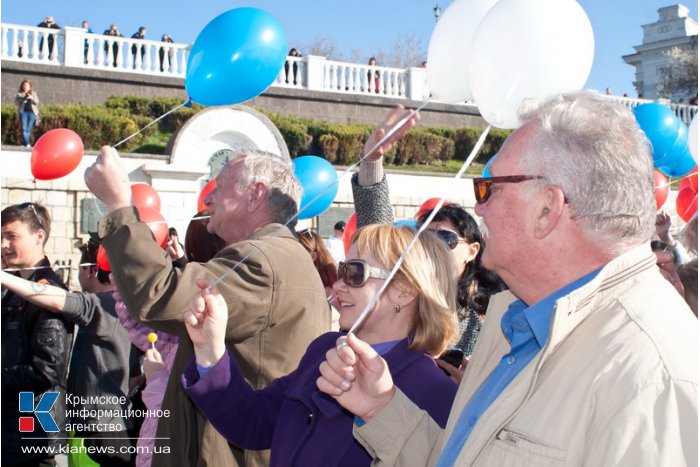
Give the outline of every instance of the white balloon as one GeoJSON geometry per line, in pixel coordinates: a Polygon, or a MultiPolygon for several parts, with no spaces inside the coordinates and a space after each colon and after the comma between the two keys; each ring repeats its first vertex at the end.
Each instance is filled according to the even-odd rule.
{"type": "Polygon", "coordinates": [[[585,12],[579,4],[572,0],[501,0],[487,14],[482,21],[475,36],[468,76],[474,98],[483,117],[495,127],[510,129],[519,127],[522,123],[518,117],[518,109],[525,99],[541,99],[562,93],[580,90],[586,82],[592,66],[594,50],[593,30],[585,12]]]}
{"type": "Polygon", "coordinates": [[[431,36],[428,52],[428,85],[433,98],[449,103],[457,103],[472,99],[468,78],[468,65],[470,61],[473,41],[479,24],[489,10],[499,0],[456,0],[442,14],[431,36]]]}
{"type": "Polygon", "coordinates": [[[698,156],[698,131],[697,112],[691,122],[689,127],[688,134],[688,138],[689,148],[692,155],[695,161],[697,162],[698,156]]]}

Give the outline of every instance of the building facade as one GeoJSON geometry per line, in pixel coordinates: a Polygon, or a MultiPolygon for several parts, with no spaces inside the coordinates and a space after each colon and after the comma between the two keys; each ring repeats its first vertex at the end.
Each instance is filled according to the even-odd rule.
{"type": "Polygon", "coordinates": [[[689,11],[687,7],[681,4],[677,4],[658,9],[659,19],[654,23],[643,25],[643,39],[642,44],[634,47],[636,52],[622,57],[624,61],[636,68],[634,84],[638,93],[638,97],[648,99],[669,98],[674,102],[688,102],[697,95],[697,80],[693,86],[688,86],[670,95],[659,95],[659,84],[665,77],[672,76],[678,71],[670,68],[678,65],[671,56],[675,53],[695,53],[695,64],[697,68],[697,48],[698,24],[696,20],[688,16],[689,11]]]}

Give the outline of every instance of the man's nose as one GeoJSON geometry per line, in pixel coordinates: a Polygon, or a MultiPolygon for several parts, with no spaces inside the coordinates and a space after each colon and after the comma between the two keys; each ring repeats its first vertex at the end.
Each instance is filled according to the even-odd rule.
{"type": "Polygon", "coordinates": [[[215,195],[218,190],[215,188],[209,193],[208,193],[204,200],[204,204],[207,208],[211,205],[213,204],[215,195]]]}

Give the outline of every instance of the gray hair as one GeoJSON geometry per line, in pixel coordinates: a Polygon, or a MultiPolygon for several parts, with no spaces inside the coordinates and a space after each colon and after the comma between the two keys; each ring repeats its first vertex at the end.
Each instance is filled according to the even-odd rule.
{"type": "Polygon", "coordinates": [[[653,235],[656,206],[654,195],[653,168],[649,142],[628,108],[589,92],[580,92],[556,97],[535,108],[521,108],[521,120],[535,125],[534,135],[525,151],[522,162],[528,173],[546,176],[546,183],[559,186],[567,198],[572,216],[590,239],[610,253],[618,253],[632,246],[648,241],[653,235]]]}
{"type": "MultiPolygon", "coordinates": [[[[302,188],[294,174],[291,162],[275,154],[260,150],[247,148],[236,151],[238,158],[243,157],[242,168],[237,189],[243,189],[251,184],[261,182],[267,187],[269,194],[267,198],[273,215],[273,222],[284,224],[297,214],[302,194],[302,188]]],[[[296,220],[289,223],[289,227],[293,228],[296,224],[296,220]]]]}

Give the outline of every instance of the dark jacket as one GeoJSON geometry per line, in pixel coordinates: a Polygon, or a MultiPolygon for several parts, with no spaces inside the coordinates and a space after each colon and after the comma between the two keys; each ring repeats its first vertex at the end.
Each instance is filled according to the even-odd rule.
{"type": "Polygon", "coordinates": [[[85,426],[79,431],[123,431],[132,426],[133,420],[113,415],[119,412],[128,410],[129,404],[116,402],[117,398],[127,399],[129,380],[129,356],[131,345],[128,334],[119,321],[115,309],[115,303],[111,292],[90,293],[82,292],[72,292],[67,295],[62,314],[68,320],[79,325],[73,353],[68,381],[68,393],[74,396],[106,396],[107,403],[94,403],[84,406],[68,406],[69,410],[85,408],[91,411],[86,418],[82,415],[70,417],[70,423],[86,425],[101,424],[104,426],[93,429],[85,426]],[[97,417],[99,409],[103,409],[107,415],[97,417]],[[113,430],[103,425],[120,425],[113,430]]]}
{"type": "Polygon", "coordinates": [[[225,247],[207,263],[188,262],[182,270],[173,267],[171,257],[153,241],[153,236],[147,225],[138,221],[136,209],[131,207],[113,211],[100,220],[100,235],[111,262],[116,285],[130,314],[149,327],[181,337],[161,409],[170,411],[170,416],[159,421],[157,435],[156,443],[153,465],[221,466],[226,465],[267,465],[266,455],[233,448],[198,411],[180,385],[180,375],[194,353],[184,323],[184,312],[189,308],[192,298],[200,292],[194,283],[199,277],[213,281],[226,273],[226,277],[217,285],[229,308],[226,344],[247,380],[257,388],[265,387],[274,379],[287,374],[295,369],[309,344],[317,337],[330,329],[330,309],[321,280],[309,255],[288,229],[279,224],[269,224],[256,231],[249,239],[225,247]],[[238,264],[234,273],[231,268],[238,264]]]}
{"type": "MultiPolygon", "coordinates": [[[[193,358],[183,374],[182,381],[187,392],[199,409],[230,442],[247,449],[271,449],[271,466],[342,466],[353,467],[371,464],[372,458],[352,435],[354,416],[343,408],[330,396],[317,390],[316,382],[320,375],[319,366],[324,360],[327,350],[335,345],[340,333],[328,333],[312,342],[295,372],[276,380],[266,388],[254,391],[241,375],[240,371],[228,354],[200,380],[193,358]]],[[[397,344],[384,355],[395,383],[410,399],[429,414],[440,426],[445,427],[457,387],[437,366],[431,356],[408,349],[408,339],[397,344]]]]}
{"type": "MultiPolygon", "coordinates": [[[[34,407],[45,391],[58,391],[60,395],[50,412],[60,428],[64,427],[65,415],[64,405],[67,373],[74,324],[66,322],[61,316],[31,304],[8,290],[2,301],[1,333],[2,389],[2,461],[6,465],[49,457],[45,454],[29,454],[21,452],[20,442],[25,446],[36,446],[57,445],[62,441],[49,439],[35,418],[33,433],[18,432],[19,416],[32,416],[32,413],[19,413],[19,391],[29,391],[34,393],[34,407]],[[41,438],[30,440],[21,440],[25,437],[41,438]]],[[[37,270],[27,279],[39,284],[48,284],[64,288],[65,286],[51,268],[48,259],[44,259],[38,266],[46,268],[37,270]]],[[[66,436],[64,432],[48,434],[49,438],[66,436]]]]}

